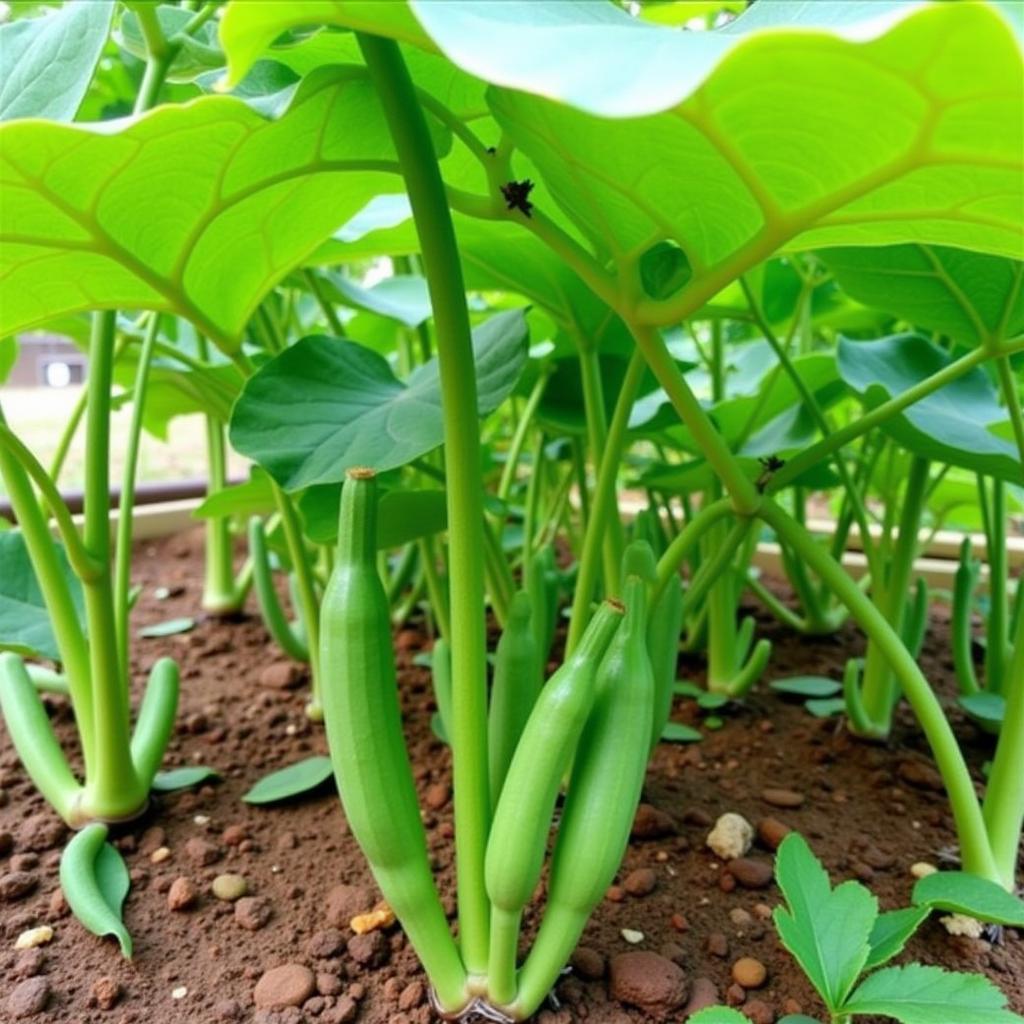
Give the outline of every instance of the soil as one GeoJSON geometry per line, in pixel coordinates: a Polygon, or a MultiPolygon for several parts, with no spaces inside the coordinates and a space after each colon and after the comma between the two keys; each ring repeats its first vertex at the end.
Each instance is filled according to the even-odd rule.
{"type": "MultiPolygon", "coordinates": [[[[276,666],[283,662],[249,603],[249,613],[231,622],[204,619],[189,633],[134,642],[133,673],[138,686],[156,657],[171,654],[182,666],[182,706],[165,767],[205,764],[218,770],[220,782],[157,798],[145,817],[121,830],[116,839],[133,876],[124,916],[136,943],[133,961],[122,960],[113,941],[90,936],[67,912],[59,893],[57,860],[67,833],[27,780],[5,732],[0,729],[0,876],[20,873],[0,916],[0,1020],[12,1019],[11,993],[29,977],[20,995],[46,1005],[31,1021],[210,1024],[223,1021],[295,1024],[356,1019],[363,1024],[425,1024],[431,1017],[422,974],[398,927],[355,942],[347,919],[374,906],[378,896],[330,785],[301,800],[265,808],[244,805],[239,798],[262,774],[324,751],[323,734],[304,718],[304,676],[276,666]],[[255,902],[235,907],[212,896],[212,879],[225,873],[242,875],[255,902]],[[298,1009],[261,1011],[253,997],[274,987],[305,999],[313,985],[319,990],[298,1009]],[[53,927],[53,941],[26,953],[12,949],[20,932],[40,924],[53,927]]],[[[735,876],[757,885],[773,852],[759,839],[749,856],[759,863],[729,872],[704,843],[717,816],[734,811],[756,824],[769,817],[802,832],[836,881],[856,877],[868,883],[886,910],[908,904],[914,862],[946,863],[956,847],[949,813],[923,739],[903,710],[890,746],[865,745],[766,688],[766,680],[797,674],[840,676],[844,661],[864,647],[857,630],[849,625],[830,638],[802,640],[759,613],[759,632],[776,644],[765,680],[744,704],[725,710],[724,725],[693,746],[660,744],[649,766],[642,823],[658,838],[633,838],[616,885],[588,924],[574,970],[557,987],[561,1008],[540,1011],[544,1024],[639,1022],[650,1018],[610,997],[605,967],[618,953],[656,952],[679,964],[691,991],[709,987],[760,1022],[800,1010],[819,1017],[824,1011],[763,916],[781,899],[776,887],[746,888],[735,876]],[[735,962],[752,957],[767,970],[763,986],[743,991],[731,979],[735,962]],[[623,932],[641,933],[632,945],[623,932]]],[[[395,636],[407,732],[431,849],[445,903],[452,908],[452,819],[449,753],[428,728],[433,705],[428,671],[412,663],[428,640],[413,627],[395,636]]],[[[134,579],[144,587],[133,621],[136,626],[195,614],[202,586],[202,534],[198,531],[138,546],[134,579]],[[157,599],[158,587],[170,588],[173,596],[157,599]]],[[[1024,1011],[1024,938],[1008,929],[999,945],[980,939],[952,939],[934,919],[925,924],[901,958],[986,974],[1006,993],[1014,1009],[1024,1011]]],[[[952,691],[948,623],[937,609],[921,658],[922,667],[946,699],[952,691]]],[[[951,713],[977,778],[992,743],[953,709],[951,713]]],[[[74,734],[66,701],[48,698],[57,732],[70,749],[74,734]]],[[[693,700],[676,702],[675,720],[700,723],[693,700]]],[[[682,659],[682,676],[700,681],[701,659],[682,659]]]]}

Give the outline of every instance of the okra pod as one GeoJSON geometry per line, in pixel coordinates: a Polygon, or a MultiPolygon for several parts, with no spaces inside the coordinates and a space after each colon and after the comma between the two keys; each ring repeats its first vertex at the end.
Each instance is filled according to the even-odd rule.
{"type": "Polygon", "coordinates": [[[660,597],[650,610],[647,639],[653,673],[654,685],[653,708],[650,731],[649,750],[653,751],[659,741],[671,713],[674,685],[676,681],[680,637],[683,625],[683,601],[682,584],[678,577],[674,577],[664,589],[660,597]]]}
{"type": "Polygon", "coordinates": [[[953,593],[952,640],[952,651],[959,688],[962,694],[977,694],[981,688],[975,669],[972,654],[972,637],[971,618],[973,597],[980,575],[980,566],[973,557],[970,538],[965,537],[961,545],[959,563],[956,573],[953,593]]]}
{"type": "Polygon", "coordinates": [[[580,740],[552,859],[547,907],[535,942],[520,975],[517,995],[510,1009],[520,1020],[532,1014],[545,998],[571,954],[594,907],[600,902],[621,864],[644,781],[654,697],[654,674],[648,649],[647,578],[640,567],[647,557],[633,545],[627,552],[627,565],[633,562],[625,583],[626,615],[599,667],[594,708],[580,740]]]}
{"type": "Polygon", "coordinates": [[[325,728],[337,783],[348,822],[368,861],[383,896],[395,912],[434,985],[439,1002],[445,1010],[458,1011],[467,1003],[465,971],[447,923],[431,872],[413,777],[403,735],[387,598],[376,567],[376,479],[371,469],[350,469],[342,490],[336,560],[321,605],[321,655],[325,728]]]}
{"type": "Polygon", "coordinates": [[[531,599],[525,591],[518,591],[511,602],[508,621],[497,646],[489,712],[489,777],[492,807],[496,805],[517,744],[540,692],[542,681],[542,672],[532,620],[531,599]]]}
{"type": "Polygon", "coordinates": [[[452,733],[452,699],[451,654],[448,642],[440,635],[434,642],[431,662],[432,684],[439,717],[446,740],[450,745],[452,733]]]}
{"type": "Polygon", "coordinates": [[[522,911],[535,889],[541,873],[554,808],[564,774],[571,763],[580,735],[593,706],[598,666],[622,618],[621,604],[606,601],[594,616],[573,655],[544,686],[520,738],[497,803],[486,850],[485,879],[492,908],[489,986],[491,996],[499,1005],[514,997],[517,942],[522,911]]]}

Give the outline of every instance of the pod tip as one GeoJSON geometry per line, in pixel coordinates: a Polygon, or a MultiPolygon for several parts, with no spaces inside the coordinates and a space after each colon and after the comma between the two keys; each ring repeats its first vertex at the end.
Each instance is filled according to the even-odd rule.
{"type": "Polygon", "coordinates": [[[369,480],[375,478],[376,474],[375,470],[368,467],[358,466],[347,469],[347,478],[355,480],[369,480]]]}

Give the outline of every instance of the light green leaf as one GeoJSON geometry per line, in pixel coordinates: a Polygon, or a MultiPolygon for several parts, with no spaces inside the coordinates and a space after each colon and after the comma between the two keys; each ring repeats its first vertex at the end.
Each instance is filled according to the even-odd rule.
{"type": "Polygon", "coordinates": [[[307,792],[320,786],[332,776],[332,766],[329,756],[313,756],[267,775],[254,784],[242,797],[243,802],[254,804],[263,804],[276,802],[307,792]]]}
{"type": "Polygon", "coordinates": [[[0,53],[4,54],[0,76],[0,122],[21,118],[44,118],[51,121],[69,121],[74,118],[85,95],[107,38],[115,5],[112,0],[79,0],[35,18],[16,20],[0,26],[0,53]]]}
{"type": "Polygon", "coordinates": [[[330,281],[346,303],[395,320],[410,328],[418,326],[431,316],[431,306],[425,278],[408,275],[395,275],[384,279],[372,287],[364,288],[342,274],[330,275],[330,281]]]}
{"type": "MultiPolygon", "coordinates": [[[[1024,485],[1024,474],[1015,445],[993,433],[992,427],[1007,420],[1006,410],[999,405],[992,382],[984,370],[977,366],[885,422],[884,429],[905,447],[921,456],[997,476],[1008,481],[1024,485]]],[[[901,335],[872,341],[853,341],[841,337],[838,348],[839,372],[850,388],[859,394],[871,409],[898,395],[948,366],[953,359],[934,343],[918,335],[901,335]]]]}
{"type": "Polygon", "coordinates": [[[881,966],[902,950],[906,943],[929,914],[928,908],[912,907],[884,913],[879,915],[871,932],[869,940],[871,948],[865,969],[881,966]]]}
{"type": "Polygon", "coordinates": [[[798,961],[831,1012],[838,1012],[865,966],[870,952],[869,938],[878,913],[877,900],[862,884],[851,881],[832,888],[827,874],[802,837],[791,832],[780,845],[776,858],[776,878],[787,902],[787,908],[777,907],[772,915],[782,943],[798,961]]]}
{"type": "Polygon", "coordinates": [[[833,696],[841,690],[841,683],[830,678],[818,676],[795,676],[774,680],[769,684],[771,689],[781,693],[814,698],[824,698],[833,696]]]}
{"type": "Polygon", "coordinates": [[[1005,717],[1006,705],[1006,699],[999,694],[982,691],[981,692],[958,696],[957,701],[970,716],[986,726],[991,727],[998,731],[1005,717]]]}
{"type": "Polygon", "coordinates": [[[1000,343],[1024,330],[1024,263],[968,251],[935,246],[909,245],[884,248],[845,248],[828,250],[820,254],[845,291],[859,301],[892,312],[922,328],[937,331],[963,344],[998,347],[1000,343]]]}
{"type": "Polygon", "coordinates": [[[205,781],[218,778],[218,774],[214,769],[204,766],[193,766],[157,772],[151,784],[151,788],[159,792],[170,792],[191,787],[205,781]]]}
{"type": "MultiPolygon", "coordinates": [[[[0,650],[9,650],[24,656],[35,656],[59,660],[59,651],[52,631],[50,616],[45,604],[22,533],[18,530],[0,531],[0,650]]],[[[84,600],[80,583],[72,571],[63,548],[54,541],[59,569],[71,591],[73,603],[84,628],[84,600]]]]}
{"type": "Polygon", "coordinates": [[[1007,891],[995,882],[964,872],[945,871],[935,873],[919,880],[914,887],[912,897],[914,903],[934,909],[964,914],[980,920],[1020,928],[1024,927],[1024,901],[1007,891]]]}
{"type": "MultiPolygon", "coordinates": [[[[215,25],[208,22],[197,30],[187,35],[180,34],[180,44],[167,72],[168,82],[191,82],[204,72],[224,67],[226,60],[218,45],[215,25]]],[[[136,58],[145,60],[148,54],[146,43],[135,13],[129,9],[123,17],[117,34],[123,47],[136,58]]],[[[195,15],[194,11],[164,3],[156,5],[155,13],[165,38],[169,39],[179,34],[195,15]]]]}
{"type": "Polygon", "coordinates": [[[195,618],[187,617],[179,617],[148,625],[138,630],[138,636],[144,638],[159,638],[183,633],[192,630],[196,624],[195,618]]]}
{"type": "Polygon", "coordinates": [[[886,968],[871,975],[857,989],[843,1008],[845,1014],[872,1014],[894,1018],[904,1024],[1020,1024],[1022,1018],[1006,1008],[1006,997],[984,975],[948,972],[938,967],[913,964],[908,966],[886,968]]]}
{"type": "Polygon", "coordinates": [[[252,515],[267,515],[276,508],[271,479],[258,467],[252,467],[250,479],[242,483],[226,487],[208,496],[192,513],[195,518],[218,519],[233,515],[245,517],[252,515]]]}
{"type": "Polygon", "coordinates": [[[687,1018],[688,1024],[749,1024],[749,1019],[738,1011],[727,1007],[708,1007],[687,1018]]]}
{"type": "MultiPolygon", "coordinates": [[[[167,105],[139,118],[93,126],[65,126],[33,121],[0,126],[0,184],[5,196],[0,294],[4,333],[23,330],[65,313],[101,308],[145,308],[170,311],[187,319],[227,351],[236,349],[242,329],[263,295],[374,195],[394,188],[395,156],[374,92],[362,68],[331,68],[306,78],[287,113],[278,121],[266,122],[243,102],[225,97],[204,97],[185,105],[167,105]]],[[[444,153],[448,136],[435,132],[435,145],[444,153]]]]}
{"type": "Polygon", "coordinates": [[[129,872],[119,852],[105,841],[109,830],[105,824],[91,823],[76,834],[62,853],[59,870],[61,887],[71,911],[84,927],[97,936],[115,935],[125,958],[132,956],[132,940],[122,920],[122,906],[130,887],[129,872]]]}
{"type": "MultiPolygon", "coordinates": [[[[342,480],[348,467],[370,466],[379,472],[401,466],[440,445],[444,438],[437,359],[416,369],[405,385],[396,379],[384,358],[356,343],[319,336],[305,338],[266,364],[248,381],[231,417],[230,435],[233,448],[257,462],[287,490],[342,480]]],[[[480,415],[488,415],[509,396],[527,360],[526,322],[521,309],[495,315],[473,332],[480,415]]]]}
{"type": "MultiPolygon", "coordinates": [[[[445,529],[447,522],[447,510],[445,492],[438,489],[397,489],[384,491],[377,503],[377,545],[380,550],[389,550],[419,538],[445,529]]],[[[340,485],[323,485],[308,488],[299,499],[299,508],[303,518],[306,535],[317,544],[332,544],[336,543],[340,500],[340,485]]]]}
{"type": "Polygon", "coordinates": [[[819,718],[828,718],[845,711],[846,703],[844,697],[833,697],[829,698],[812,698],[805,701],[804,707],[813,716],[819,718]]]}
{"type": "Polygon", "coordinates": [[[0,384],[4,384],[18,359],[19,351],[18,339],[12,335],[0,339],[0,384]]]}
{"type": "Polygon", "coordinates": [[[696,729],[682,723],[670,721],[665,725],[660,738],[661,742],[682,743],[700,742],[703,738],[702,734],[696,729]]]}

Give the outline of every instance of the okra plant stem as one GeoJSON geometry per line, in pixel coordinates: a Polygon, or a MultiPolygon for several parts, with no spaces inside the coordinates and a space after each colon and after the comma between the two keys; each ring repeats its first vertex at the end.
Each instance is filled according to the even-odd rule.
{"type": "Polygon", "coordinates": [[[392,135],[419,236],[424,269],[433,308],[444,420],[450,560],[453,703],[452,740],[460,937],[463,960],[470,975],[483,979],[488,961],[489,905],[484,880],[484,860],[490,817],[488,778],[486,703],[486,664],[483,569],[479,555],[483,545],[483,493],[475,369],[463,277],[446,193],[422,109],[396,42],[362,34],[357,37],[392,135]]]}
{"type": "MultiPolygon", "coordinates": [[[[987,640],[985,648],[985,689],[996,694],[1001,693],[1004,681],[1004,664],[1007,659],[1008,619],[1008,574],[1006,550],[1007,507],[1004,481],[993,478],[991,489],[991,503],[989,507],[987,547],[989,570],[989,608],[987,620],[987,640]]],[[[982,502],[986,502],[984,478],[979,477],[982,502]]]]}

